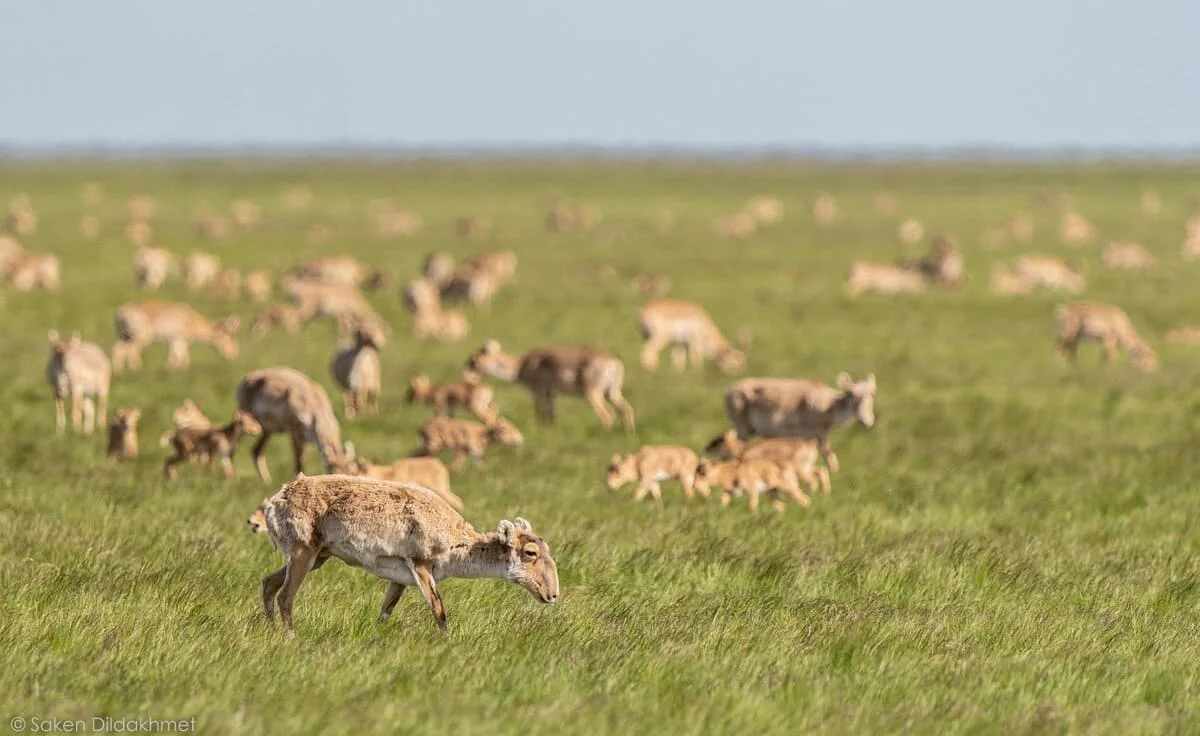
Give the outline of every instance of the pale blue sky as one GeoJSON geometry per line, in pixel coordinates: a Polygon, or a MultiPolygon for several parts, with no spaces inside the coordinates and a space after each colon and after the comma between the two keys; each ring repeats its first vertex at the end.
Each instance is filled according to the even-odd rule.
{"type": "Polygon", "coordinates": [[[477,144],[870,147],[994,144],[1028,147],[1082,146],[1091,148],[1200,146],[1200,0],[999,0],[923,0],[859,2],[848,0],[611,0],[585,3],[566,0],[359,0],[209,0],[193,3],[164,0],[0,0],[0,146],[113,145],[384,145],[407,146],[477,144]]]}

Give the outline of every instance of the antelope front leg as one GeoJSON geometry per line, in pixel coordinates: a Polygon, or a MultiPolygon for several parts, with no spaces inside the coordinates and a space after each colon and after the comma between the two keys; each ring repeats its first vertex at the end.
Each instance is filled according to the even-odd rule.
{"type": "Polygon", "coordinates": [[[687,348],[682,345],[673,345],[671,349],[671,355],[673,368],[677,372],[683,372],[687,366],[687,348]]]}
{"type": "Polygon", "coordinates": [[[72,429],[77,433],[82,431],[83,421],[83,406],[82,397],[72,394],[71,401],[72,429]]]}
{"type": "Polygon", "coordinates": [[[309,571],[313,569],[318,555],[318,548],[299,546],[293,550],[285,570],[285,577],[283,588],[278,597],[278,603],[282,619],[287,630],[293,631],[292,615],[294,599],[302,582],[309,571]]]}
{"type": "Polygon", "coordinates": [[[407,563],[421,593],[430,608],[441,631],[447,632],[448,627],[447,616],[431,570],[427,563],[414,561],[410,559],[407,563]]]}
{"type": "Polygon", "coordinates": [[[551,424],[555,422],[554,401],[554,397],[552,392],[544,389],[534,390],[535,411],[539,419],[544,423],[551,424]]]}
{"type": "Polygon", "coordinates": [[[261,435],[252,448],[251,453],[253,461],[261,479],[267,483],[271,483],[271,478],[265,458],[263,456],[266,444],[270,438],[272,433],[264,429],[261,435]]]}
{"type": "Polygon", "coordinates": [[[602,392],[598,391],[588,391],[585,396],[587,402],[597,416],[603,428],[607,430],[611,428],[613,423],[612,413],[608,409],[605,403],[602,392]]]}
{"type": "Polygon", "coordinates": [[[262,579],[262,597],[264,609],[264,614],[267,621],[273,623],[275,618],[275,597],[285,582],[288,566],[285,565],[262,579]]]}
{"type": "Polygon", "coordinates": [[[303,432],[294,430],[291,435],[294,457],[294,474],[297,475],[303,471],[303,462],[306,448],[306,444],[303,432]]]}
{"type": "Polygon", "coordinates": [[[663,341],[656,338],[652,337],[645,340],[640,356],[640,361],[643,367],[648,370],[653,371],[657,369],[659,358],[659,354],[665,345],[663,341]]]}
{"type": "Polygon", "coordinates": [[[406,586],[395,582],[389,582],[384,598],[380,613],[377,620],[378,623],[382,623],[388,620],[394,609],[400,600],[406,586]]]}
{"type": "Polygon", "coordinates": [[[66,422],[64,399],[60,397],[55,397],[54,401],[55,407],[55,411],[56,433],[60,436],[64,435],[66,422]]]}
{"type": "Polygon", "coordinates": [[[828,442],[827,438],[822,438],[818,440],[819,450],[830,472],[834,473],[838,472],[839,466],[838,459],[828,442]]]}
{"type": "Polygon", "coordinates": [[[344,410],[344,415],[347,420],[354,418],[356,414],[356,398],[354,393],[349,390],[343,390],[342,395],[344,410]]]}
{"type": "Polygon", "coordinates": [[[84,434],[91,435],[94,433],[96,425],[96,408],[94,399],[89,396],[83,398],[84,434]]]}

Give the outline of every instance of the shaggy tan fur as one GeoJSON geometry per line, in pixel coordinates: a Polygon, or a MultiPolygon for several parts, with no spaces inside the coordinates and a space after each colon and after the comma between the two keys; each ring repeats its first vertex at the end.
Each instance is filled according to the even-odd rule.
{"type": "Polygon", "coordinates": [[[438,416],[455,416],[459,408],[466,408],[486,424],[495,420],[498,416],[498,409],[494,400],[494,389],[482,381],[482,376],[474,371],[466,370],[460,380],[433,385],[427,376],[421,375],[411,379],[406,401],[410,404],[420,402],[433,406],[438,416]]]}
{"type": "MultiPolygon", "coordinates": [[[[613,454],[607,470],[607,485],[610,491],[615,491],[629,483],[637,483],[633,499],[640,503],[648,493],[655,501],[662,501],[660,481],[677,478],[682,486],[685,496],[689,500],[693,498],[695,475],[698,462],[697,454],[689,448],[677,445],[644,445],[637,452],[625,455],[613,454]]],[[[701,493],[706,499],[709,493],[705,490],[701,493]]]]}
{"type": "Polygon", "coordinates": [[[787,508],[780,494],[786,494],[802,506],[811,506],[811,499],[800,490],[798,476],[795,469],[790,465],[763,458],[734,460],[714,462],[706,458],[700,461],[697,467],[695,483],[697,490],[707,494],[713,485],[724,489],[720,500],[723,507],[728,505],[735,496],[746,495],[750,511],[757,511],[759,495],[765,493],[771,497],[773,506],[780,514],[787,508]]]}
{"type": "Polygon", "coordinates": [[[445,417],[435,417],[423,422],[418,431],[420,443],[417,453],[432,456],[444,451],[452,451],[454,458],[451,468],[456,471],[461,470],[468,454],[477,468],[483,468],[483,455],[492,444],[515,446],[523,445],[523,436],[508,420],[500,418],[487,425],[475,421],[445,417]]]}

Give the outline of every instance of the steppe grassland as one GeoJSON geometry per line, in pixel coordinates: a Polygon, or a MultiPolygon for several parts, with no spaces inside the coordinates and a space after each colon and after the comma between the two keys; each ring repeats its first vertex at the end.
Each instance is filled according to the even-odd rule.
{"type": "MultiPolygon", "coordinates": [[[[25,245],[63,258],[63,292],[6,293],[0,329],[0,699],[5,717],[196,717],[201,732],[826,732],[1195,732],[1200,729],[1200,589],[1197,401],[1200,349],[1163,344],[1167,328],[1200,320],[1200,264],[1178,258],[1200,171],[1185,167],[600,163],[284,163],[256,161],[194,163],[8,163],[0,168],[0,204],[26,191],[41,221],[25,245]],[[385,626],[374,622],[384,583],[335,563],[313,575],[296,601],[297,636],[290,641],[261,621],[258,582],[280,559],[243,521],[266,494],[241,449],[236,480],[225,485],[190,465],[173,485],[161,480],[158,439],[178,401],[191,396],[218,418],[232,412],[235,382],[252,368],[290,364],[333,388],[327,366],[337,340],[331,324],[249,341],[232,364],[199,345],[187,374],[166,373],[162,346],[147,350],[145,371],[114,378],[113,406],[143,406],[140,462],[106,467],[102,438],[55,437],[49,389],[43,376],[50,327],[112,346],[115,306],[138,297],[124,231],[126,198],[143,192],[158,198],[154,241],[179,253],[209,249],[235,267],[283,269],[315,253],[347,253],[409,277],[427,251],[510,247],[520,256],[517,283],[472,319],[472,337],[459,345],[414,344],[396,289],[370,297],[397,332],[384,354],[383,416],[342,425],[362,454],[388,459],[408,453],[427,409],[402,404],[407,378],[419,372],[449,379],[488,336],[516,351],[546,344],[597,344],[626,360],[626,393],[638,412],[638,435],[602,431],[582,401],[560,398],[558,426],[537,426],[527,391],[498,385],[500,408],[526,433],[525,447],[497,449],[486,470],[454,477],[468,519],[482,529],[521,514],[548,538],[559,564],[564,596],[551,608],[498,581],[452,582],[444,587],[453,638],[445,640],[411,591],[385,626]],[[638,366],[637,296],[627,282],[637,272],[669,274],[672,295],[702,301],[726,331],[754,327],[748,375],[800,375],[831,381],[839,370],[878,374],[877,426],[834,431],[842,467],[830,496],[784,514],[692,502],[668,483],[662,508],[604,490],[604,468],[610,454],[661,441],[699,446],[725,427],[721,393],[731,380],[714,372],[648,374],[638,366]],[[1125,362],[1105,370],[1093,345],[1072,371],[1054,358],[1053,293],[999,299],[987,291],[990,266],[1025,252],[1049,252],[1087,264],[1087,297],[1121,304],[1162,357],[1162,371],[1146,376],[1125,362]],[[890,261],[905,253],[895,228],[908,215],[959,239],[970,278],[963,290],[846,301],[840,290],[852,257],[890,261]],[[1161,262],[1146,275],[1104,272],[1098,244],[1077,250],[1058,245],[1057,212],[1032,202],[1039,192],[1065,192],[1108,238],[1140,240],[1161,262]],[[742,241],[715,237],[709,225],[762,192],[780,196],[785,220],[742,241]],[[225,241],[198,240],[191,215],[201,202],[223,211],[237,197],[260,204],[263,223],[225,241]],[[541,219],[552,192],[603,207],[601,230],[587,235],[548,235],[541,219]],[[411,239],[374,239],[365,221],[368,202],[381,196],[423,216],[426,228],[411,239]],[[1032,243],[985,249],[979,234],[1021,210],[1034,215],[1032,243]],[[451,222],[468,213],[491,220],[492,234],[476,241],[456,238],[451,222]],[[277,195],[294,182],[307,182],[316,197],[307,211],[285,211],[277,195]],[[838,219],[816,226],[809,209],[820,191],[837,197],[838,219]],[[1165,207],[1155,219],[1138,211],[1142,188],[1158,190],[1165,207]],[[102,217],[102,238],[85,242],[76,230],[83,213],[102,217]],[[676,230],[659,235],[651,222],[660,207],[676,213],[676,230]],[[876,214],[872,200],[882,190],[900,199],[896,214],[876,214]],[[104,184],[104,202],[85,207],[81,189],[88,180],[104,184]],[[304,232],[319,222],[334,228],[330,243],[309,244],[304,232]]],[[[252,315],[254,307],[206,296],[191,299],[207,316],[252,315]]],[[[269,453],[277,480],[289,470],[287,440],[276,437],[269,453]]],[[[176,280],[161,295],[189,298],[176,280]]]]}

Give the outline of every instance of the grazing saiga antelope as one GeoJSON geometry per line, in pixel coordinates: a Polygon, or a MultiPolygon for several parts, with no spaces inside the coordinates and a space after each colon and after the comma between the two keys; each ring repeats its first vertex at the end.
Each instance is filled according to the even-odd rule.
{"type": "Polygon", "coordinates": [[[882,263],[873,263],[856,259],[851,262],[849,276],[843,290],[847,297],[854,298],[865,292],[875,292],[884,294],[917,293],[925,291],[926,279],[919,271],[907,269],[897,265],[882,263]]]}
{"type": "Polygon", "coordinates": [[[139,454],[137,428],[141,413],[139,408],[129,409],[117,408],[114,413],[114,418],[109,427],[108,443],[106,453],[106,457],[111,460],[126,461],[132,461],[137,459],[139,454]]]}
{"type": "Polygon", "coordinates": [[[188,304],[153,300],[140,302],[123,304],[116,312],[115,325],[119,340],[113,347],[113,368],[119,373],[127,366],[138,370],[142,366],[141,351],[155,341],[168,343],[167,368],[173,370],[184,368],[190,364],[189,343],[198,342],[210,344],[228,361],[238,356],[238,345],[235,337],[241,322],[235,315],[216,322],[210,321],[188,304]]]}
{"type": "Polygon", "coordinates": [[[307,320],[301,308],[292,304],[275,304],[263,307],[256,314],[250,330],[252,337],[256,340],[263,339],[271,327],[279,327],[289,334],[296,334],[307,320]]]}
{"type": "Polygon", "coordinates": [[[447,615],[436,583],[446,578],[499,578],[527,588],[539,602],[552,603],[559,597],[558,571],[547,544],[523,518],[500,522],[495,533],[480,534],[436,494],[420,486],[346,475],[300,476],[285,485],[263,505],[264,519],[272,545],[283,554],[288,563],[263,579],[262,590],[265,617],[273,623],[276,598],[285,627],[292,631],[293,602],[306,575],[334,557],[389,581],[378,620],[386,621],[407,586],[417,586],[442,631],[447,631],[447,615]]]}
{"type": "Polygon", "coordinates": [[[243,289],[247,297],[252,301],[258,303],[263,303],[269,300],[273,288],[271,272],[259,269],[248,272],[243,281],[243,289]]]}
{"type": "Polygon", "coordinates": [[[830,472],[816,463],[821,452],[815,439],[805,437],[776,437],[752,439],[748,443],[739,438],[736,430],[732,429],[712,440],[706,447],[705,453],[728,459],[766,459],[793,466],[800,480],[807,484],[812,491],[822,490],[827,495],[831,489],[830,472]]]}
{"type": "Polygon", "coordinates": [[[336,320],[383,321],[366,299],[356,287],[325,284],[288,277],[280,282],[291,304],[299,308],[306,322],[318,316],[336,320]]]}
{"type": "Polygon", "coordinates": [[[1081,270],[1054,256],[1032,254],[1017,258],[1014,273],[1030,282],[1033,286],[1073,293],[1080,293],[1085,288],[1085,278],[1081,270]]]}
{"type": "Polygon", "coordinates": [[[372,269],[368,266],[348,256],[320,256],[309,259],[291,271],[290,276],[295,279],[328,285],[358,288],[363,285],[375,288],[385,286],[390,277],[382,271],[372,269]]]}
{"type": "MultiPolygon", "coordinates": [[[[633,500],[640,503],[648,493],[654,501],[662,501],[660,481],[677,478],[682,486],[686,498],[690,500],[694,495],[694,484],[698,458],[695,452],[689,448],[677,445],[644,445],[637,452],[625,455],[613,454],[607,470],[607,485],[610,491],[615,491],[628,483],[637,482],[633,500]]],[[[705,490],[701,495],[709,496],[705,490]]]]}
{"type": "Polygon", "coordinates": [[[427,376],[420,375],[411,379],[406,401],[409,405],[419,402],[433,406],[438,416],[454,417],[459,407],[467,408],[477,417],[485,423],[490,423],[498,417],[498,409],[494,400],[494,390],[482,380],[482,376],[474,371],[466,370],[460,380],[433,385],[427,376]]]}
{"type": "Polygon", "coordinates": [[[372,323],[362,323],[355,326],[351,344],[337,352],[330,364],[330,371],[335,381],[342,390],[345,417],[350,420],[367,410],[377,414],[379,410],[379,396],[381,389],[381,373],[379,350],[387,343],[384,331],[380,325],[372,323]]]}
{"type": "Polygon", "coordinates": [[[308,443],[315,444],[329,472],[350,472],[355,450],[350,442],[342,444],[340,428],[327,393],[319,384],[294,368],[274,367],[249,372],[235,389],[238,408],[252,415],[262,427],[262,433],[252,449],[252,456],[260,476],[264,482],[271,482],[263,452],[271,436],[276,433],[287,433],[292,439],[295,473],[302,473],[304,452],[308,443]]]}
{"type": "Polygon", "coordinates": [[[499,287],[499,278],[491,271],[475,264],[465,264],[454,271],[450,278],[440,289],[440,296],[445,302],[465,301],[475,308],[486,310],[499,287]]]}
{"type": "Polygon", "coordinates": [[[261,426],[249,413],[238,410],[228,424],[218,427],[212,426],[205,428],[183,428],[172,431],[169,440],[175,452],[164,461],[163,472],[169,479],[177,478],[176,466],[195,458],[205,458],[210,469],[214,459],[219,459],[225,479],[232,478],[234,474],[232,460],[242,435],[256,436],[261,433],[261,426]]]}
{"type": "Polygon", "coordinates": [[[424,457],[418,456],[399,459],[388,465],[361,459],[355,461],[355,475],[372,477],[376,479],[418,484],[432,490],[453,507],[461,511],[464,501],[450,490],[450,471],[440,459],[433,457],[424,457]]]}
{"type": "Polygon", "coordinates": [[[164,284],[168,277],[178,269],[179,264],[175,255],[165,248],[142,245],[135,250],[134,261],[135,276],[138,286],[143,289],[153,291],[158,289],[164,284]]]}
{"type": "Polygon", "coordinates": [[[188,290],[194,292],[206,287],[213,282],[220,270],[220,259],[214,254],[202,251],[194,251],[185,258],[183,264],[185,284],[188,290]]]}
{"type": "Polygon", "coordinates": [[[690,359],[693,368],[699,368],[706,358],[713,360],[722,372],[729,374],[740,372],[745,369],[745,353],[732,345],[702,306],[694,302],[675,299],[656,299],[645,303],[639,313],[639,324],[644,340],[640,363],[648,370],[656,370],[662,348],[670,346],[675,370],[683,370],[690,359]]]}
{"type": "Polygon", "coordinates": [[[784,513],[786,506],[781,497],[781,493],[788,495],[800,505],[807,507],[811,505],[811,499],[800,490],[798,474],[792,465],[763,458],[746,458],[715,462],[707,458],[699,461],[695,475],[695,489],[708,495],[713,485],[724,489],[720,500],[722,507],[728,506],[734,496],[746,495],[750,511],[757,511],[759,495],[765,493],[772,498],[772,504],[777,512],[784,513]]]}
{"type": "Polygon", "coordinates": [[[512,423],[501,417],[488,424],[484,424],[470,420],[441,417],[435,417],[424,421],[417,432],[420,442],[416,455],[434,456],[443,451],[451,451],[455,457],[450,468],[455,471],[461,470],[468,454],[476,468],[484,467],[483,456],[492,444],[519,446],[523,444],[523,436],[512,423]]]}
{"type": "Polygon", "coordinates": [[[520,383],[532,392],[538,419],[548,424],[555,421],[554,401],[556,393],[584,397],[606,430],[612,427],[613,419],[606,402],[620,413],[623,425],[629,432],[635,429],[634,410],[622,393],[625,366],[619,359],[601,350],[585,347],[559,347],[536,349],[520,355],[510,355],[503,352],[499,342],[490,339],[469,358],[466,369],[505,381],[520,383]]]}
{"type": "Polygon", "coordinates": [[[64,401],[69,396],[71,400],[72,429],[76,432],[93,433],[96,425],[97,403],[99,404],[99,420],[102,425],[107,423],[107,405],[111,379],[111,366],[108,356],[94,343],[83,341],[78,333],[63,341],[55,329],[48,332],[51,351],[45,370],[46,377],[52,388],[55,406],[56,430],[59,435],[65,432],[65,412],[64,401]]]}
{"type": "Polygon", "coordinates": [[[874,405],[876,382],[873,372],[864,380],[856,382],[844,371],[837,376],[836,388],[815,380],[799,378],[748,378],[734,384],[726,391],[725,402],[727,415],[739,438],[795,436],[815,438],[829,472],[838,472],[838,460],[828,442],[828,434],[835,426],[856,420],[869,429],[875,422],[874,405]]]}
{"type": "Polygon", "coordinates": [[[1147,270],[1156,267],[1156,259],[1140,244],[1132,242],[1109,241],[1102,255],[1103,266],[1110,270],[1147,270]]]}
{"type": "Polygon", "coordinates": [[[1086,340],[1098,341],[1103,345],[1105,362],[1110,364],[1116,359],[1119,348],[1123,348],[1140,368],[1148,373],[1158,369],[1158,357],[1154,350],[1139,336],[1126,312],[1118,306],[1097,302],[1070,302],[1058,306],[1055,311],[1055,320],[1058,333],[1058,347],[1060,354],[1069,360],[1074,360],[1079,343],[1086,340]]]}
{"type": "Polygon", "coordinates": [[[20,292],[28,292],[40,287],[48,291],[57,291],[61,285],[59,258],[51,253],[24,251],[10,260],[7,266],[7,275],[14,290],[20,292]]]}

